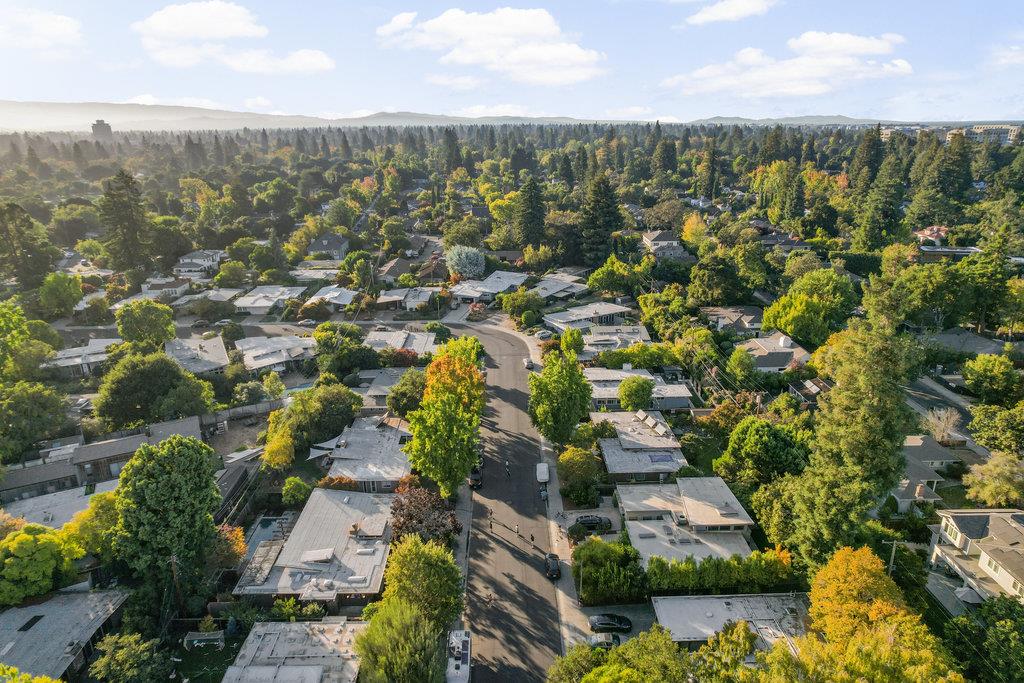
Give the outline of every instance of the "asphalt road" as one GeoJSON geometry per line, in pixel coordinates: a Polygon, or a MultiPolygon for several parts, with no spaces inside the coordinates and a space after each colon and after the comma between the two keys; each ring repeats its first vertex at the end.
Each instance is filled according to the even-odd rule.
{"type": "Polygon", "coordinates": [[[549,548],[548,525],[536,478],[536,465],[540,460],[540,442],[527,414],[528,376],[522,361],[529,355],[525,343],[511,335],[496,331],[453,327],[453,331],[475,333],[488,352],[486,372],[488,403],[480,431],[484,446],[483,486],[473,493],[473,521],[470,536],[466,623],[473,634],[473,680],[477,682],[504,681],[543,681],[547,670],[561,650],[554,585],[543,574],[543,557],[549,548]]]}
{"type": "Polygon", "coordinates": [[[966,434],[971,435],[967,427],[972,418],[970,412],[960,405],[951,401],[921,379],[917,379],[908,383],[905,391],[910,398],[927,410],[934,410],[946,408],[953,408],[961,415],[961,424],[959,430],[966,434]]]}

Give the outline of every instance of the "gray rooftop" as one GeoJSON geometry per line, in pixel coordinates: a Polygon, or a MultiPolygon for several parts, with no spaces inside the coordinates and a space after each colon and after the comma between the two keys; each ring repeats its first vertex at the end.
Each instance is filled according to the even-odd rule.
{"type": "Polygon", "coordinates": [[[581,323],[604,316],[629,314],[631,308],[610,302],[595,302],[590,304],[570,308],[564,311],[549,314],[544,316],[544,321],[550,324],[565,325],[572,325],[576,323],[581,323]]]}
{"type": "Polygon", "coordinates": [[[32,675],[60,678],[81,652],[82,648],[128,597],[128,592],[119,590],[79,592],[69,591],[57,591],[48,599],[40,603],[9,608],[0,613],[0,661],[32,675]]]}
{"type": "Polygon", "coordinates": [[[419,332],[412,332],[401,330],[390,330],[386,331],[372,331],[368,333],[364,340],[363,344],[379,351],[385,348],[412,350],[421,355],[426,353],[435,351],[437,347],[435,333],[419,332]]]}
{"type": "Polygon", "coordinates": [[[222,683],[354,683],[358,679],[359,663],[354,647],[355,637],[368,625],[364,622],[354,622],[342,617],[327,617],[321,622],[258,622],[253,625],[233,664],[225,673],[222,683]]]}
{"type": "Polygon", "coordinates": [[[334,477],[344,476],[359,482],[370,481],[397,481],[412,471],[407,454],[402,449],[402,445],[409,434],[404,422],[398,421],[397,425],[385,418],[359,417],[337,437],[311,447],[309,459],[327,457],[331,462],[329,476],[334,477]]]}
{"type": "Polygon", "coordinates": [[[91,494],[85,492],[88,487],[84,486],[11,502],[4,506],[5,511],[16,517],[24,518],[27,522],[41,524],[58,529],[71,520],[76,513],[86,509],[93,495],[113,491],[118,485],[117,479],[96,484],[91,494]]]}
{"type": "Polygon", "coordinates": [[[237,349],[242,352],[244,365],[251,371],[289,362],[315,357],[316,341],[310,337],[301,337],[293,335],[282,335],[273,337],[262,336],[241,338],[235,342],[237,349]]]}
{"type": "Polygon", "coordinates": [[[165,342],[165,353],[172,358],[187,371],[197,375],[214,372],[223,371],[229,364],[228,354],[223,339],[219,334],[207,339],[199,338],[176,338],[165,342]]]}
{"type": "Polygon", "coordinates": [[[652,602],[658,622],[669,631],[675,642],[701,643],[717,634],[729,623],[745,621],[757,637],[755,644],[756,650],[767,651],[778,641],[785,641],[788,647],[795,652],[794,639],[804,635],[808,627],[807,604],[806,594],[798,593],[781,594],[720,595],[716,596],[677,596],[653,597],[652,602]]]}

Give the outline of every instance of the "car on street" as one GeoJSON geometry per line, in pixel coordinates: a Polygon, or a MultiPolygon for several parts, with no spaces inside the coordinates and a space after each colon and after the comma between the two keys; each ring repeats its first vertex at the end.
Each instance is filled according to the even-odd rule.
{"type": "Polygon", "coordinates": [[[607,517],[590,514],[582,515],[576,519],[575,523],[580,525],[591,532],[598,531],[602,532],[611,530],[612,524],[611,520],[607,517]]]}
{"type": "Polygon", "coordinates": [[[377,325],[374,327],[374,331],[382,332],[385,331],[389,331],[389,328],[385,325],[377,325]]]}
{"type": "Polygon", "coordinates": [[[474,466],[471,470],[468,476],[468,484],[471,489],[479,489],[482,485],[482,473],[479,466],[474,466]]]}
{"type": "Polygon", "coordinates": [[[603,613],[590,616],[588,620],[591,631],[595,633],[629,633],[632,629],[632,624],[631,620],[624,616],[612,613],[603,613]]]}
{"type": "Polygon", "coordinates": [[[208,328],[210,325],[209,321],[202,319],[198,319],[192,323],[191,327],[196,329],[203,328],[208,328]]]}
{"type": "Polygon", "coordinates": [[[525,358],[524,357],[523,362],[524,367],[528,370],[532,370],[534,368],[534,364],[532,360],[529,358],[525,358]]]}
{"type": "Polygon", "coordinates": [[[542,329],[536,333],[536,338],[543,340],[549,339],[553,334],[548,330],[544,330],[542,329]]]}
{"type": "Polygon", "coordinates": [[[536,466],[536,477],[539,484],[547,484],[550,479],[550,474],[549,465],[546,463],[538,463],[536,466]]]}
{"type": "Polygon", "coordinates": [[[590,647],[608,650],[621,644],[621,639],[619,635],[612,633],[600,633],[589,636],[587,642],[590,647]]]}
{"type": "Polygon", "coordinates": [[[310,319],[304,319],[296,323],[300,326],[309,327],[313,327],[318,324],[316,320],[310,319]]]}
{"type": "Polygon", "coordinates": [[[549,579],[556,580],[561,578],[561,571],[559,557],[553,553],[549,553],[545,555],[544,562],[545,574],[549,579]]]}
{"type": "Polygon", "coordinates": [[[223,327],[228,325],[234,322],[230,319],[223,319],[216,321],[213,326],[219,327],[223,327]]]}

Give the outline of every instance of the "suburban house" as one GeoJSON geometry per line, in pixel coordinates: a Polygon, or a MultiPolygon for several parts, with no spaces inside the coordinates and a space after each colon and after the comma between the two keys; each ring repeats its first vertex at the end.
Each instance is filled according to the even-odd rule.
{"type": "Polygon", "coordinates": [[[315,488],[286,539],[262,541],[257,547],[233,591],[235,595],[246,596],[268,604],[278,597],[289,597],[329,604],[365,604],[377,598],[381,591],[391,538],[390,517],[394,494],[376,494],[315,488]]]}
{"type": "Polygon", "coordinates": [[[336,278],[338,271],[338,266],[331,267],[307,266],[304,264],[297,268],[290,270],[289,274],[297,282],[306,284],[313,283],[324,283],[332,281],[336,278]]]}
{"type": "Polygon", "coordinates": [[[344,259],[348,252],[349,248],[349,239],[336,233],[328,233],[312,240],[307,250],[309,254],[326,254],[329,259],[339,261],[344,259]]]}
{"type": "Polygon", "coordinates": [[[778,249],[787,254],[799,250],[810,250],[810,245],[797,237],[784,233],[776,232],[772,232],[762,236],[759,240],[763,248],[767,251],[778,249]]]}
{"type": "Polygon", "coordinates": [[[614,427],[616,434],[614,438],[598,439],[598,445],[610,478],[616,482],[653,481],[662,482],[671,477],[682,467],[688,464],[673,433],[661,413],[657,411],[620,412],[592,412],[589,419],[593,423],[608,422],[614,427]]]}
{"type": "Polygon", "coordinates": [[[173,301],[169,304],[174,308],[182,308],[204,299],[214,302],[221,303],[229,302],[242,294],[246,290],[234,288],[213,288],[199,292],[184,295],[173,301]]]}
{"type": "Polygon", "coordinates": [[[709,325],[718,331],[724,331],[747,337],[759,334],[762,328],[763,309],[756,306],[726,306],[722,307],[700,307],[700,312],[708,321],[709,325]]]}
{"type": "Polygon", "coordinates": [[[100,338],[98,339],[90,339],[86,345],[57,350],[52,357],[43,363],[41,367],[54,370],[60,376],[66,378],[74,378],[90,376],[102,367],[108,356],[107,350],[109,346],[122,343],[122,338],[100,338]]]}
{"type": "Polygon", "coordinates": [[[354,645],[356,636],[367,626],[367,622],[352,621],[346,616],[329,616],[318,622],[255,622],[233,662],[225,673],[221,683],[357,683],[360,663],[354,645]]]}
{"type": "Polygon", "coordinates": [[[562,273],[553,273],[543,277],[528,291],[532,294],[536,294],[546,301],[571,299],[582,295],[589,291],[585,281],[581,277],[562,273]]]}
{"type": "Polygon", "coordinates": [[[795,639],[805,635],[809,625],[807,593],[769,593],[765,594],[667,596],[651,597],[657,622],[669,631],[673,641],[690,650],[695,650],[733,623],[744,621],[755,637],[754,651],[747,657],[746,664],[754,664],[756,652],[767,652],[778,642],[784,642],[791,651],[796,649],[795,639]]]}
{"type": "Polygon", "coordinates": [[[305,292],[305,287],[273,285],[265,285],[257,287],[235,300],[236,309],[251,315],[265,315],[283,306],[287,300],[299,298],[305,292]]]}
{"type": "Polygon", "coordinates": [[[903,452],[908,461],[912,460],[924,466],[937,470],[941,470],[962,461],[961,457],[951,449],[945,446],[929,435],[909,435],[904,439],[903,452]]]}
{"type": "Polygon", "coordinates": [[[4,504],[3,509],[14,517],[20,517],[31,523],[41,524],[58,529],[71,520],[75,514],[87,508],[93,495],[115,490],[119,481],[115,479],[90,486],[83,486],[29,498],[11,501],[4,504]]]}
{"type": "Polygon", "coordinates": [[[692,407],[692,391],[686,383],[667,383],[661,376],[653,375],[649,370],[624,367],[620,369],[611,369],[600,367],[584,367],[583,372],[592,389],[592,405],[594,410],[608,410],[613,411],[621,409],[618,393],[620,384],[628,377],[639,376],[650,380],[654,383],[651,409],[659,411],[678,411],[692,407]]]}
{"type": "Polygon", "coordinates": [[[181,257],[172,269],[173,274],[178,277],[190,280],[201,279],[211,276],[216,272],[220,263],[228,256],[224,250],[205,249],[193,251],[181,257]]]}
{"type": "Polygon", "coordinates": [[[429,304],[432,297],[441,293],[442,289],[438,287],[414,287],[385,290],[378,295],[376,303],[376,309],[401,309],[409,311],[414,311],[425,305],[429,304]]]}
{"type": "Polygon", "coordinates": [[[401,275],[407,274],[412,272],[412,262],[407,258],[397,257],[389,261],[379,268],[377,278],[380,282],[389,285],[393,285],[401,275]]]}
{"type": "Polygon", "coordinates": [[[579,329],[585,331],[596,326],[606,326],[620,324],[625,316],[631,312],[631,308],[610,302],[595,302],[590,304],[574,307],[560,312],[547,314],[543,318],[543,322],[555,331],[560,333],[569,328],[579,329]]]}
{"type": "Polygon", "coordinates": [[[779,331],[775,331],[768,336],[751,339],[738,344],[736,348],[742,348],[747,350],[753,358],[755,369],[764,372],[774,372],[779,373],[805,364],[810,358],[810,354],[790,337],[779,331]]]}
{"type": "Polygon", "coordinates": [[[114,303],[110,305],[110,311],[115,312],[131,302],[143,300],[154,300],[165,302],[176,300],[186,294],[190,287],[190,280],[174,277],[163,277],[155,276],[149,278],[142,283],[140,292],[114,303]]]}
{"type": "Polygon", "coordinates": [[[166,354],[172,358],[187,371],[198,376],[218,375],[223,373],[230,363],[222,335],[217,335],[207,339],[201,338],[176,338],[165,342],[164,350],[166,354]]]}
{"type": "Polygon", "coordinates": [[[981,253],[981,249],[977,247],[966,247],[934,246],[921,244],[918,249],[918,261],[922,263],[934,263],[945,259],[949,259],[955,262],[962,260],[972,255],[981,253]]]}
{"type": "Polygon", "coordinates": [[[451,291],[454,298],[465,303],[488,302],[495,300],[497,295],[512,291],[525,283],[528,278],[528,274],[509,271],[498,270],[493,272],[482,280],[465,280],[454,286],[451,291]]]}
{"type": "Polygon", "coordinates": [[[382,414],[388,410],[386,400],[392,388],[410,368],[404,367],[383,368],[363,370],[359,372],[358,377],[360,383],[358,387],[354,387],[353,391],[359,394],[363,399],[363,405],[360,410],[360,414],[382,414]]]}
{"type": "Polygon", "coordinates": [[[326,302],[334,312],[342,310],[347,306],[353,303],[359,292],[342,287],[336,284],[332,284],[322,288],[310,297],[307,303],[313,302],[317,300],[322,300],[326,302]]]}
{"type": "Polygon", "coordinates": [[[88,307],[91,301],[99,299],[104,299],[106,296],[106,289],[98,289],[95,291],[84,294],[82,298],[73,306],[73,313],[79,313],[85,311],[88,307]]]}
{"type": "Polygon", "coordinates": [[[646,250],[660,260],[674,260],[688,262],[695,262],[696,260],[681,243],[678,236],[672,231],[666,230],[645,231],[642,235],[642,242],[646,250]]]}
{"type": "Polygon", "coordinates": [[[955,592],[963,602],[974,603],[999,595],[1009,595],[1024,600],[1024,511],[1016,509],[953,509],[938,511],[940,524],[932,527],[930,564],[946,567],[962,579],[965,585],[955,592]]]}
{"type": "Polygon", "coordinates": [[[748,538],[754,523],[721,477],[691,477],[678,479],[673,483],[618,485],[616,491],[625,526],[632,545],[638,550],[645,568],[652,556],[681,560],[691,557],[698,562],[707,557],[729,558],[735,555],[746,557],[752,553],[752,547],[748,538]]]}
{"type": "Polygon", "coordinates": [[[328,471],[328,477],[344,477],[354,480],[363,493],[392,493],[402,478],[411,473],[411,466],[407,455],[401,448],[412,437],[406,422],[396,417],[381,416],[377,417],[359,417],[337,437],[311,446],[308,459],[319,461],[328,471]]]}
{"type": "Polygon", "coordinates": [[[315,358],[317,344],[313,338],[290,335],[283,335],[274,337],[261,336],[241,338],[235,342],[236,347],[243,355],[243,364],[252,374],[261,374],[272,371],[280,373],[299,369],[305,361],[315,358]]]}
{"type": "Polygon", "coordinates": [[[905,438],[902,452],[905,458],[905,467],[904,476],[892,493],[897,503],[897,510],[902,513],[908,512],[913,504],[932,503],[941,503],[941,498],[936,492],[937,484],[945,479],[937,472],[962,461],[959,455],[941,444],[929,435],[910,435],[905,438]]]}
{"type": "Polygon", "coordinates": [[[89,661],[95,650],[95,646],[105,635],[117,632],[121,621],[122,606],[129,596],[129,590],[77,590],[69,588],[52,593],[47,599],[5,609],[0,615],[0,657],[5,665],[15,667],[22,674],[71,681],[86,677],[89,661]]]}
{"type": "Polygon", "coordinates": [[[411,332],[403,330],[389,330],[383,331],[375,330],[368,333],[362,343],[378,351],[388,348],[399,350],[405,349],[413,351],[419,355],[435,351],[437,347],[435,333],[419,332],[411,332]]]}
{"type": "Polygon", "coordinates": [[[822,378],[816,377],[792,383],[788,385],[788,393],[796,399],[799,403],[801,408],[808,409],[815,407],[819,397],[830,391],[834,384],[830,381],[822,378]]]}
{"type": "Polygon", "coordinates": [[[942,246],[948,235],[950,229],[946,226],[932,225],[913,232],[914,237],[916,237],[921,245],[930,244],[934,246],[942,246]]]}
{"type": "Polygon", "coordinates": [[[652,340],[646,327],[642,325],[617,325],[615,326],[593,326],[583,336],[584,348],[578,355],[580,361],[591,360],[602,352],[629,348],[636,344],[648,344],[652,340]]]}
{"type": "Polygon", "coordinates": [[[0,482],[0,502],[8,502],[104,482],[118,478],[124,465],[143,443],[156,444],[173,435],[202,438],[202,432],[199,417],[194,416],[185,418],[154,424],[124,436],[87,443],[73,443],[58,449],[51,450],[45,459],[7,465],[4,478],[0,482]]]}

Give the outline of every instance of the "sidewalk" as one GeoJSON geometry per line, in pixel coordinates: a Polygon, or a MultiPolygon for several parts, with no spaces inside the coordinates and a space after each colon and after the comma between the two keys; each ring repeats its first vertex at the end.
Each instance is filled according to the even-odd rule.
{"type": "MultiPolygon", "coordinates": [[[[470,539],[472,528],[473,492],[467,484],[463,484],[458,491],[455,512],[457,519],[463,527],[454,549],[455,561],[461,572],[463,589],[467,589],[470,539]]],[[[464,614],[465,610],[465,601],[464,599],[463,610],[452,627],[454,629],[469,628],[465,624],[464,614]]]]}

